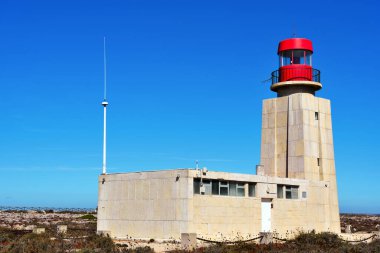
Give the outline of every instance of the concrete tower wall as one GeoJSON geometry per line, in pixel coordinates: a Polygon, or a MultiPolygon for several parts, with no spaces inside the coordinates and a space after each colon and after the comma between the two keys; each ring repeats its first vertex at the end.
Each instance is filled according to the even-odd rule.
{"type": "Polygon", "coordinates": [[[334,152],[333,143],[330,104],[329,100],[316,97],[310,94],[302,93],[298,93],[289,96],[264,100],[263,104],[262,125],[261,164],[264,165],[265,174],[272,176],[307,179],[310,180],[335,180],[334,152]]]}
{"type": "MultiPolygon", "coordinates": [[[[328,190],[323,198],[325,211],[324,214],[324,220],[325,224],[329,224],[329,228],[336,232],[340,232],[339,213],[336,179],[333,142],[330,101],[326,99],[315,97],[314,95],[305,93],[298,93],[287,96],[264,100],[263,103],[262,126],[261,161],[266,175],[276,177],[305,179],[314,182],[325,182],[328,190]]],[[[315,201],[320,202],[316,193],[315,201]]],[[[305,224],[311,221],[305,220],[305,224]]],[[[325,193],[320,192],[321,196],[325,193]]]]}

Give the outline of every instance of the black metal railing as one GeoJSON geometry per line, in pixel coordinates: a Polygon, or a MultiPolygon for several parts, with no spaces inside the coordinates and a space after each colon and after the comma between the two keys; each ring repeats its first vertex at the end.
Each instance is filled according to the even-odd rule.
{"type": "Polygon", "coordinates": [[[312,68],[292,69],[294,68],[289,69],[285,68],[286,69],[279,69],[272,72],[271,76],[272,84],[279,83],[277,82],[292,81],[298,81],[302,80],[307,81],[320,82],[320,71],[317,69],[312,68]]]}

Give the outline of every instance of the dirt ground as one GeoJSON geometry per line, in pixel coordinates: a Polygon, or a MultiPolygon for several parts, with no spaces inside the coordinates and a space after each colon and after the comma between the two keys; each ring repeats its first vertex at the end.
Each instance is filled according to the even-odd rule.
{"type": "Polygon", "coordinates": [[[356,214],[341,214],[340,216],[342,232],[344,232],[345,229],[347,225],[351,225],[351,229],[352,233],[366,232],[379,231],[380,227],[380,215],[376,215],[356,214]]]}
{"type": "MultiPolygon", "coordinates": [[[[39,243],[46,239],[46,244],[57,250],[63,250],[66,246],[66,251],[70,249],[74,249],[78,252],[91,252],[94,248],[98,249],[103,247],[104,252],[153,252],[152,247],[158,252],[182,252],[180,242],[159,242],[154,240],[145,242],[132,239],[112,242],[111,238],[103,238],[96,235],[96,213],[76,212],[55,212],[51,210],[43,211],[0,211],[0,253],[8,252],[8,249],[17,247],[17,245],[25,245],[23,238],[27,238],[27,242],[32,240],[28,236],[33,236],[32,229],[39,228],[45,228],[45,237],[37,238],[39,243]],[[64,237],[60,237],[57,232],[57,225],[67,225],[67,232],[64,237]],[[109,251],[104,249],[111,249],[115,247],[116,251],[109,251]],[[83,250],[86,246],[89,251],[83,250]],[[141,248],[142,250],[136,251],[137,248],[141,248]]],[[[347,225],[351,225],[352,236],[364,235],[365,238],[367,233],[380,230],[380,215],[348,214],[341,214],[341,224],[343,234],[347,225]]],[[[222,252],[240,252],[240,250],[232,251],[229,247],[227,251],[222,252]]],[[[298,251],[289,248],[290,252],[298,252],[298,251]]],[[[257,248],[261,246],[250,245],[257,248]]],[[[283,247],[280,243],[278,247],[283,247]]],[[[25,252],[23,247],[21,252],[25,252]]],[[[312,239],[314,235],[310,235],[312,239]]],[[[57,252],[53,250],[50,252],[57,252]]],[[[345,235],[350,236],[350,234],[345,235]]]]}

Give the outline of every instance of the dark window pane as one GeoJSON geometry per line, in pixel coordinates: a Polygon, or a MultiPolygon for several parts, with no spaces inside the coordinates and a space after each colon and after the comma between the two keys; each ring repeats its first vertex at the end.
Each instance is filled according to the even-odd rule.
{"type": "Polygon", "coordinates": [[[305,51],[303,50],[294,50],[293,53],[293,64],[305,64],[305,51]]]}
{"type": "Polygon", "coordinates": [[[193,188],[194,194],[200,194],[200,179],[198,179],[194,178],[193,184],[193,188]]]}
{"type": "Polygon", "coordinates": [[[286,186],[286,199],[291,199],[292,197],[291,190],[291,186],[286,186]]]}
{"type": "Polygon", "coordinates": [[[285,66],[291,64],[292,52],[290,51],[284,51],[282,54],[282,65],[280,66],[285,66]]]}
{"type": "Polygon", "coordinates": [[[220,195],[227,196],[228,196],[228,188],[226,187],[220,187],[220,195]]]}
{"type": "Polygon", "coordinates": [[[212,183],[212,195],[219,195],[219,181],[215,180],[213,180],[212,183]]]}
{"type": "Polygon", "coordinates": [[[229,190],[228,186],[229,186],[228,182],[224,181],[220,181],[219,184],[219,191],[220,195],[228,196],[228,190],[229,190]]]}

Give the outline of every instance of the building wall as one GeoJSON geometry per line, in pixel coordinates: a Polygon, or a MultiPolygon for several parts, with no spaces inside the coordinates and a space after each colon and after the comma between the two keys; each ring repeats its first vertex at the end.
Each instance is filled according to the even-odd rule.
{"type": "Polygon", "coordinates": [[[255,197],[248,197],[247,190],[245,197],[203,195],[194,195],[193,202],[194,221],[193,219],[194,229],[198,236],[205,238],[234,240],[239,237],[246,238],[251,238],[257,235],[262,231],[261,208],[261,201],[264,199],[271,199],[273,206],[271,213],[271,221],[272,231],[279,233],[282,236],[291,236],[295,235],[301,231],[307,232],[313,230],[318,232],[327,231],[338,233],[340,232],[340,224],[332,222],[334,218],[333,214],[338,210],[330,207],[330,186],[328,182],[322,181],[314,181],[284,178],[279,178],[263,176],[217,172],[209,172],[206,178],[213,179],[219,179],[248,182],[256,182],[256,193],[255,197]],[[298,193],[298,199],[277,198],[277,184],[286,185],[292,185],[299,186],[298,193]],[[302,192],[306,192],[306,197],[302,197],[302,192]]]}
{"type": "Polygon", "coordinates": [[[240,236],[244,237],[254,235],[260,232],[261,226],[261,202],[260,198],[254,197],[242,197],[220,196],[214,196],[196,195],[193,200],[194,210],[194,231],[196,231],[197,235],[204,238],[211,238],[219,240],[226,238],[230,240],[238,239],[240,236]]]}
{"type": "Polygon", "coordinates": [[[261,203],[262,199],[271,199],[273,206],[271,210],[272,229],[284,237],[290,231],[296,232],[310,230],[340,232],[339,223],[333,223],[334,219],[331,214],[335,209],[330,206],[330,183],[325,181],[312,181],[306,180],[220,172],[208,172],[203,175],[204,179],[246,182],[245,197],[193,194],[193,178],[200,178],[200,173],[195,170],[171,170],[163,171],[100,175],[99,180],[98,224],[97,230],[107,232],[113,237],[117,238],[170,239],[179,239],[182,233],[197,233],[197,236],[205,238],[234,240],[240,237],[251,238],[261,232],[261,203]],[[277,184],[299,186],[298,199],[277,199],[277,184]],[[256,183],[256,194],[253,198],[248,196],[248,182],[256,183]],[[302,198],[302,192],[306,192],[306,198],[302,198]]]}
{"type": "MultiPolygon", "coordinates": [[[[256,197],[249,197],[248,194],[248,184],[245,185],[245,197],[230,196],[204,195],[194,194],[192,201],[193,209],[193,227],[194,231],[199,237],[220,240],[226,239],[231,240],[237,239],[240,237],[250,237],[260,232],[261,226],[261,198],[257,197],[262,194],[261,192],[263,187],[259,186],[261,181],[265,181],[266,178],[254,175],[240,174],[210,171],[204,175],[207,179],[216,180],[221,180],[247,183],[252,182],[257,183],[256,187],[256,197]]],[[[196,171],[189,171],[194,178],[199,178],[199,174],[197,175],[196,171]]]]}
{"type": "Polygon", "coordinates": [[[314,230],[317,232],[330,231],[328,232],[340,233],[339,215],[338,218],[338,223],[334,222],[335,214],[338,210],[335,208],[330,208],[330,187],[327,182],[315,181],[311,182],[308,182],[305,188],[307,193],[307,198],[302,198],[302,192],[300,192],[300,198],[296,200],[279,199],[277,198],[273,199],[273,206],[274,206],[272,215],[273,221],[272,225],[275,232],[277,232],[283,236],[287,234],[291,236],[297,234],[300,230],[305,232],[314,230]]]}
{"type": "Polygon", "coordinates": [[[98,200],[98,219],[97,230],[110,233],[112,237],[121,238],[125,238],[129,237],[151,239],[149,238],[161,239],[178,238],[181,233],[188,232],[189,219],[192,219],[191,212],[192,207],[189,203],[189,198],[192,198],[192,181],[188,177],[188,171],[184,170],[172,170],[170,171],[142,172],[132,173],[100,175],[98,183],[99,187],[98,200]]]}

